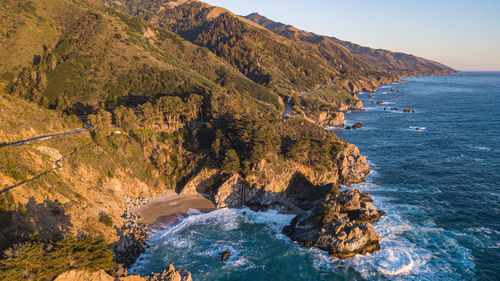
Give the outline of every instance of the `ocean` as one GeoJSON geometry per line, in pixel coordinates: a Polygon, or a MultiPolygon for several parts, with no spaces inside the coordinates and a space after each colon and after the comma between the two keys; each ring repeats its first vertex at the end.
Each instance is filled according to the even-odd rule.
{"type": "Polygon", "coordinates": [[[149,248],[135,263],[130,271],[146,276],[153,272],[161,272],[169,264],[191,271],[194,280],[500,280],[500,72],[465,72],[452,76],[433,76],[405,78],[403,82],[383,86],[369,99],[367,93],[359,94],[366,111],[346,113],[346,125],[363,122],[364,128],[351,131],[335,130],[341,138],[358,146],[369,161],[372,171],[365,183],[343,188],[357,188],[372,195],[376,206],[388,214],[373,225],[383,239],[380,252],[345,260],[331,260],[326,253],[314,248],[307,248],[293,242],[280,232],[294,216],[280,214],[275,211],[255,212],[248,209],[223,209],[204,214],[193,210],[187,218],[155,233],[148,240],[149,248]],[[230,250],[232,256],[225,262],[220,262],[220,252],[230,250]],[[414,109],[416,113],[403,113],[402,108],[414,109]],[[401,93],[391,93],[390,88],[399,89],[401,93]],[[376,104],[381,99],[385,104],[376,104]],[[398,111],[390,109],[398,106],[398,111]]]}

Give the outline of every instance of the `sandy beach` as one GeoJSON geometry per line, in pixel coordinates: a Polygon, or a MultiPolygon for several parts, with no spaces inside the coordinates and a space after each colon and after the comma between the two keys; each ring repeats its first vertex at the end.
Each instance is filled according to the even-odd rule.
{"type": "Polygon", "coordinates": [[[176,193],[172,192],[152,201],[145,205],[133,211],[133,212],[141,217],[141,222],[151,225],[166,225],[171,224],[187,216],[189,209],[195,209],[201,212],[209,212],[216,209],[213,202],[202,195],[198,194],[180,196],[176,193]]]}

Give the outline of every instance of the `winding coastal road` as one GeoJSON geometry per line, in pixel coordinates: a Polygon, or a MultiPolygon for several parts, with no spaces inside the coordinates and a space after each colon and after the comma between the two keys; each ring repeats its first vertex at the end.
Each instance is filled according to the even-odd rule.
{"type": "MultiPolygon", "coordinates": [[[[291,97],[289,97],[285,104],[285,109],[282,115],[283,119],[293,116],[291,113],[292,109],[291,102],[291,97]]],[[[320,87],[310,91],[299,94],[300,97],[306,96],[307,95],[318,91],[334,85],[335,83],[334,79],[332,79],[330,84],[323,86],[320,87]]]]}
{"type": "Polygon", "coordinates": [[[70,130],[63,132],[51,134],[39,136],[32,138],[24,140],[8,143],[1,143],[0,145],[0,149],[1,147],[14,146],[21,146],[30,143],[34,141],[52,138],[53,137],[67,135],[79,133],[84,132],[86,132],[90,130],[89,128],[79,128],[74,130],[70,130]]]}

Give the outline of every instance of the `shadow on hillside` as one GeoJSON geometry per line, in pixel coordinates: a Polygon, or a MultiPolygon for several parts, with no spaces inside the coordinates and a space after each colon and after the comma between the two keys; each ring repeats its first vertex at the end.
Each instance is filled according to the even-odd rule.
{"type": "Polygon", "coordinates": [[[2,204],[0,210],[0,251],[2,252],[10,247],[15,243],[22,242],[29,239],[33,236],[37,236],[43,239],[52,239],[66,236],[69,233],[72,226],[70,216],[66,214],[62,206],[57,200],[53,201],[48,199],[38,204],[32,196],[25,205],[18,204],[17,206],[6,204],[2,204]]]}

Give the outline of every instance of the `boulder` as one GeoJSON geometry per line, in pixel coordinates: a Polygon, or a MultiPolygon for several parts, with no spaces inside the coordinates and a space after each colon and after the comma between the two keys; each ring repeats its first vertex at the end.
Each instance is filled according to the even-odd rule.
{"type": "Polygon", "coordinates": [[[354,129],[350,126],[347,126],[346,125],[345,130],[351,130],[354,129]]]}
{"type": "Polygon", "coordinates": [[[292,220],[291,224],[283,229],[283,233],[292,239],[306,246],[313,246],[329,252],[330,256],[345,259],[352,257],[358,254],[366,254],[375,252],[379,250],[381,237],[376,232],[371,222],[377,221],[385,213],[378,210],[372,203],[371,197],[367,194],[355,189],[342,192],[338,195],[332,195],[327,201],[320,203],[311,215],[311,212],[297,216],[292,220]]]}
{"type": "Polygon", "coordinates": [[[383,100],[379,100],[378,102],[377,100],[377,104],[384,104],[384,101],[383,100]]]}
{"type": "Polygon", "coordinates": [[[221,253],[221,261],[223,261],[227,260],[230,256],[230,251],[228,250],[221,253]]]}
{"type": "Polygon", "coordinates": [[[398,107],[394,107],[390,109],[396,111],[400,109],[398,107]]]}
{"type": "Polygon", "coordinates": [[[352,129],[359,129],[363,127],[363,123],[361,122],[357,123],[355,123],[352,127],[352,129]]]}

